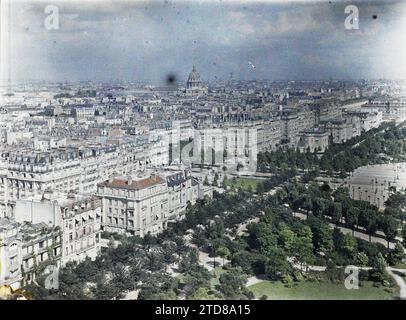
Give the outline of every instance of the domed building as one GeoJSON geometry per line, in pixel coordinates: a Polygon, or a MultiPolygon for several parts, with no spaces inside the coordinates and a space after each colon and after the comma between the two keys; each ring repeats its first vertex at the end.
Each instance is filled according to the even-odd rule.
{"type": "Polygon", "coordinates": [[[189,75],[186,85],[186,92],[184,92],[188,95],[198,95],[202,94],[207,93],[208,90],[202,85],[202,81],[201,80],[200,75],[197,71],[195,65],[193,65],[193,69],[189,75]]]}
{"type": "Polygon", "coordinates": [[[200,75],[197,71],[195,65],[193,65],[193,67],[192,71],[189,75],[187,82],[187,89],[193,89],[201,87],[201,84],[200,75]]]}

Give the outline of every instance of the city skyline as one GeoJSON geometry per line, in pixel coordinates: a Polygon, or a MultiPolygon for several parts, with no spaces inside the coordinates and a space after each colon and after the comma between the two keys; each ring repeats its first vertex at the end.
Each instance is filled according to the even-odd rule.
{"type": "MultiPolygon", "coordinates": [[[[245,1],[86,1],[0,0],[0,300],[166,300],[215,300],[216,315],[250,315],[253,300],[347,300],[406,300],[406,77],[404,36],[406,4],[399,1],[245,1]],[[248,308],[232,311],[220,300],[242,301],[248,308]]],[[[181,315],[177,306],[170,307],[159,301],[153,316],[181,315]]],[[[181,309],[185,319],[189,309],[181,309]]]]}

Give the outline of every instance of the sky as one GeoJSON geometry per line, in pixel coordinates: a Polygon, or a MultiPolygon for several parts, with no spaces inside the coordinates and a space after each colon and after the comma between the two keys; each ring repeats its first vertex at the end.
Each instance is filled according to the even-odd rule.
{"type": "Polygon", "coordinates": [[[113,81],[162,81],[171,73],[183,82],[195,64],[203,80],[225,79],[264,80],[371,79],[385,78],[406,80],[406,1],[257,1],[234,1],[228,0],[208,1],[172,1],[168,0],[132,1],[93,0],[83,1],[26,1],[14,0],[7,8],[9,21],[2,23],[2,79],[9,78],[13,82],[33,81],[53,81],[57,82],[87,80],[102,82],[113,81]],[[344,23],[347,15],[344,8],[349,5],[356,5],[359,11],[359,30],[346,30],[344,23]],[[59,29],[48,30],[43,23],[49,14],[45,12],[45,7],[51,4],[58,8],[59,18],[59,29]],[[9,30],[4,36],[5,24],[9,30]]]}

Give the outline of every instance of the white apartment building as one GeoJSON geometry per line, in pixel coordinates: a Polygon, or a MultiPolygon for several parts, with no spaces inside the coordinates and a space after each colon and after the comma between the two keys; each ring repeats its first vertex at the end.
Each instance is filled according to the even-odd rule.
{"type": "Polygon", "coordinates": [[[398,99],[391,99],[377,99],[370,101],[366,104],[361,107],[361,111],[371,113],[378,112],[382,112],[382,121],[394,121],[398,123],[402,122],[406,120],[406,99],[402,98],[398,99]]]}
{"type": "Polygon", "coordinates": [[[34,138],[34,148],[35,150],[44,151],[49,151],[52,149],[54,149],[62,147],[66,147],[66,138],[62,138],[44,137],[37,137],[39,138],[34,138]]]}
{"type": "Polygon", "coordinates": [[[344,117],[331,119],[320,121],[319,126],[330,133],[334,143],[343,143],[349,140],[354,137],[361,135],[361,129],[360,118],[351,114],[346,114],[344,117]]]}
{"type": "Polygon", "coordinates": [[[9,285],[15,289],[19,288],[22,280],[21,270],[22,260],[22,249],[21,245],[22,241],[22,237],[19,231],[18,225],[16,222],[12,222],[4,218],[0,218],[0,286],[9,285]]]}
{"type": "Polygon", "coordinates": [[[44,223],[51,227],[59,227],[62,232],[62,245],[61,266],[65,265],[67,262],[82,261],[87,257],[94,259],[99,254],[100,250],[101,218],[101,201],[97,197],[70,193],[45,192],[41,197],[37,196],[26,199],[16,201],[15,216],[15,220],[20,223],[29,222],[33,224],[44,223]]]}
{"type": "Polygon", "coordinates": [[[272,118],[274,119],[264,121],[258,125],[257,130],[257,140],[258,152],[271,151],[276,150],[279,146],[281,142],[282,138],[282,130],[281,121],[277,118],[272,118]]]}
{"type": "MultiPolygon", "coordinates": [[[[194,164],[200,164],[221,166],[225,165],[229,170],[233,170],[239,166],[243,166],[247,170],[255,171],[258,148],[258,139],[259,125],[252,123],[245,124],[228,124],[224,127],[214,128],[199,129],[195,131],[193,143],[193,158],[192,160],[194,164]]],[[[264,136],[262,131],[262,138],[264,136]]]]}
{"type": "Polygon", "coordinates": [[[184,141],[187,140],[192,139],[194,135],[193,131],[194,131],[191,120],[189,119],[179,119],[181,120],[176,120],[172,122],[172,134],[180,135],[179,136],[180,140],[184,141]]]}
{"type": "Polygon", "coordinates": [[[139,177],[118,177],[112,178],[98,185],[98,196],[102,197],[103,219],[103,229],[112,232],[124,232],[140,236],[144,236],[148,233],[155,234],[160,232],[166,228],[168,222],[181,219],[188,203],[194,204],[199,196],[199,189],[201,186],[196,179],[192,177],[186,172],[180,172],[161,174],[152,174],[139,177]]]}
{"type": "Polygon", "coordinates": [[[282,144],[284,144],[292,148],[296,148],[297,144],[298,130],[297,122],[298,124],[298,116],[296,112],[292,110],[284,110],[281,115],[282,133],[282,144]]]}
{"type": "Polygon", "coordinates": [[[314,130],[303,131],[299,133],[299,137],[298,148],[301,152],[305,152],[308,148],[312,152],[323,152],[327,149],[329,142],[329,132],[323,130],[317,129],[312,129],[314,130]]]}
{"type": "Polygon", "coordinates": [[[39,223],[35,224],[27,223],[20,224],[15,221],[4,218],[0,218],[0,286],[6,285],[11,286],[14,290],[19,288],[23,285],[31,282],[41,273],[49,271],[50,266],[59,268],[61,255],[61,232],[59,228],[49,227],[44,223],[39,223]]]}
{"type": "Polygon", "coordinates": [[[373,112],[347,112],[348,116],[354,117],[359,119],[360,124],[362,132],[363,131],[368,131],[374,128],[375,128],[379,127],[383,120],[383,115],[382,111],[375,111],[373,112]]]}
{"type": "Polygon", "coordinates": [[[0,216],[12,216],[16,200],[41,194],[47,189],[57,191],[66,192],[72,190],[79,193],[92,194],[97,190],[97,184],[114,175],[123,175],[159,165],[164,165],[168,163],[168,145],[159,140],[148,143],[140,144],[136,142],[130,142],[119,144],[107,144],[84,147],[74,147],[53,149],[49,151],[23,150],[14,150],[3,152],[0,173],[0,216]]]}

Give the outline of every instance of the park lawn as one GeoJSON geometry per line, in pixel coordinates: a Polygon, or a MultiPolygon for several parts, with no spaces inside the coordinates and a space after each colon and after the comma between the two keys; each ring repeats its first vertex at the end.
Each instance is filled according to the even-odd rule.
{"type": "Polygon", "coordinates": [[[239,189],[242,188],[240,189],[248,190],[250,187],[255,193],[258,184],[259,182],[260,184],[261,180],[252,178],[248,178],[236,177],[236,180],[235,178],[231,176],[227,176],[227,181],[226,186],[233,186],[239,189]]]}
{"type": "Polygon", "coordinates": [[[402,269],[406,269],[406,264],[404,263],[399,263],[393,266],[395,268],[402,269]]]}
{"type": "Polygon", "coordinates": [[[358,290],[347,290],[344,286],[344,284],[336,284],[328,282],[301,282],[291,288],[286,288],[282,282],[264,281],[248,287],[255,295],[258,300],[261,296],[266,295],[268,300],[352,300],[386,300],[395,299],[399,293],[399,287],[394,287],[394,293],[385,292],[383,287],[377,288],[373,286],[372,282],[364,281],[362,286],[360,286],[358,290]]]}

